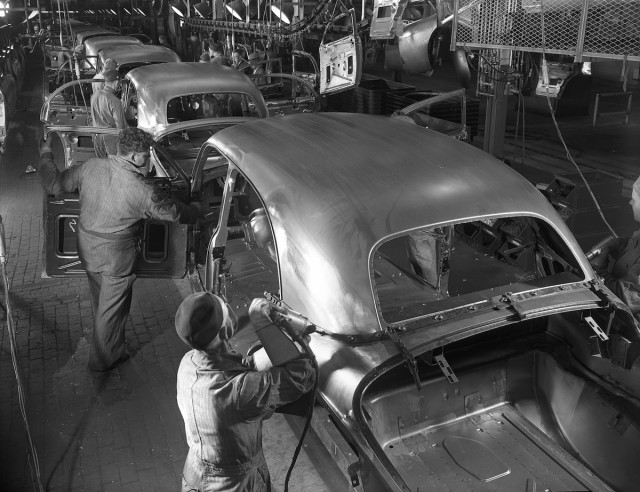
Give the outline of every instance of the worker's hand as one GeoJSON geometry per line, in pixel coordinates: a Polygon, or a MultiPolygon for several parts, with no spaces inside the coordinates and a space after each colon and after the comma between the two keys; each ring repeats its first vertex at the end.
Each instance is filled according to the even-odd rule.
{"type": "Polygon", "coordinates": [[[49,134],[46,139],[41,142],[40,145],[39,151],[41,156],[46,153],[51,152],[52,152],[52,146],[53,138],[52,134],[49,134]]]}
{"type": "Polygon", "coordinates": [[[271,324],[270,316],[273,305],[265,298],[254,298],[250,306],[248,311],[251,322],[255,325],[256,323],[271,324]]]}

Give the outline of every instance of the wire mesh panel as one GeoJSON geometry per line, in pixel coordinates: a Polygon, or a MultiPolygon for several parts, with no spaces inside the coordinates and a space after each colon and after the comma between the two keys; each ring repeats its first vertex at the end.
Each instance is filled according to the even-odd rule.
{"type": "Polygon", "coordinates": [[[586,30],[583,51],[583,55],[588,56],[610,58],[620,58],[626,56],[630,59],[640,60],[640,0],[622,0],[606,2],[590,0],[586,24],[586,30]]]}
{"type": "Polygon", "coordinates": [[[627,58],[631,60],[640,60],[640,1],[636,0],[456,0],[453,33],[453,45],[481,48],[504,49],[572,55],[579,60],[584,56],[608,58],[627,58]]]}

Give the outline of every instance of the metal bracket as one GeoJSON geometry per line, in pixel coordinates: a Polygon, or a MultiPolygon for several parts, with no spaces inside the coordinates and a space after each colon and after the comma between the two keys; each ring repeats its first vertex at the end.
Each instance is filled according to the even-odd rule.
{"type": "Polygon", "coordinates": [[[606,333],[602,330],[595,320],[590,316],[585,316],[584,319],[591,329],[595,332],[599,339],[603,341],[607,341],[609,338],[606,333]]]}
{"type": "Polygon", "coordinates": [[[416,384],[418,390],[422,390],[422,385],[420,379],[417,366],[417,362],[415,358],[402,342],[398,334],[391,329],[387,327],[386,332],[388,336],[395,344],[398,348],[405,363],[408,369],[412,375],[416,384]]]}
{"type": "Polygon", "coordinates": [[[519,301],[516,300],[512,293],[505,293],[502,298],[501,301],[508,303],[515,311],[519,318],[521,320],[525,319],[527,315],[525,310],[522,307],[519,301]]]}
{"type": "Polygon", "coordinates": [[[434,354],[434,359],[438,365],[444,375],[449,382],[453,384],[458,382],[458,378],[446,359],[443,352],[439,352],[441,353],[434,354]]]}

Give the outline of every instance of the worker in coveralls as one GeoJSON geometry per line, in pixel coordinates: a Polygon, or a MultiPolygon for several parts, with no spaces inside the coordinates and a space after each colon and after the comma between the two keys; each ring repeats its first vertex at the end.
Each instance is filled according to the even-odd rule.
{"type": "MultiPolygon", "coordinates": [[[[631,237],[614,239],[604,247],[601,253],[592,260],[592,265],[598,274],[604,278],[606,286],[610,288],[632,311],[636,319],[640,321],[640,230],[637,230],[631,237]]],[[[640,223],[640,177],[633,183],[632,197],[629,203],[632,208],[634,220],[640,223]]]]}
{"type": "MultiPolygon", "coordinates": [[[[236,316],[222,298],[207,292],[188,295],[178,309],[175,321],[177,334],[192,349],[182,358],[177,377],[177,401],[184,420],[189,451],[184,467],[182,491],[215,492],[262,492],[271,490],[269,473],[262,449],[262,422],[271,416],[278,407],[294,401],[313,387],[314,371],[311,361],[304,356],[279,366],[256,370],[257,363],[253,355],[245,358],[231,349],[229,343],[237,327],[236,316]]],[[[257,299],[253,303],[268,301],[257,299]]]]}
{"type": "Polygon", "coordinates": [[[54,163],[51,148],[51,136],[41,145],[39,171],[42,184],[47,193],[56,195],[79,191],[80,213],[77,236],[79,257],[86,272],[94,311],[94,326],[89,359],[89,368],[96,371],[107,371],[117,367],[130,358],[125,343],[125,325],[130,309],[135,272],[140,243],[138,233],[142,218],[152,218],[166,221],[195,222],[200,214],[198,205],[187,205],[174,201],[167,192],[157,187],[145,177],[148,172],[151,138],[144,130],[131,128],[121,131],[117,154],[104,159],[94,158],[60,172],[54,163]]]}
{"type": "MultiPolygon", "coordinates": [[[[102,88],[93,94],[90,101],[92,122],[94,127],[123,129],[128,127],[125,117],[124,109],[120,100],[116,93],[118,91],[120,83],[120,76],[118,70],[114,69],[108,69],[103,74],[104,83],[102,88]]],[[[99,157],[105,157],[108,155],[114,155],[117,153],[118,137],[114,135],[95,135],[94,140],[95,153],[99,157]]]]}

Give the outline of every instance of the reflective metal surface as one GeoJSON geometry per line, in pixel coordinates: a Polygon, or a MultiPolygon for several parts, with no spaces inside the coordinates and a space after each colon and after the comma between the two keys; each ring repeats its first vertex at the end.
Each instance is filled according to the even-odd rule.
{"type": "Polygon", "coordinates": [[[261,93],[248,77],[240,72],[230,68],[212,64],[185,62],[178,63],[165,63],[139,67],[130,71],[126,77],[135,86],[138,99],[138,126],[147,129],[167,125],[167,105],[170,100],[178,96],[205,93],[239,93],[246,94],[256,103],[258,112],[262,117],[267,117],[267,108],[261,93]]]}
{"type": "Polygon", "coordinates": [[[99,58],[102,65],[106,59],[112,59],[116,61],[119,66],[125,66],[134,63],[143,64],[148,64],[172,62],[180,62],[181,60],[178,54],[166,47],[153,45],[131,46],[114,45],[106,47],[99,52],[99,58]]]}
{"type": "Polygon", "coordinates": [[[545,219],[564,238],[590,280],[593,273],[565,224],[542,194],[517,173],[484,152],[431,131],[389,118],[357,114],[324,113],[296,115],[250,122],[221,131],[209,140],[257,186],[269,214],[276,242],[280,268],[282,297],[294,310],[304,313],[318,326],[335,333],[365,334],[384,330],[376,310],[369,269],[370,253],[381,240],[412,230],[449,222],[495,215],[526,215],[545,219]],[[412,142],[408,145],[390,145],[390,142],[412,142]]]}
{"type": "Polygon", "coordinates": [[[85,48],[86,56],[93,64],[99,52],[104,48],[122,45],[137,45],[142,46],[143,44],[141,41],[133,37],[125,36],[110,36],[98,36],[87,39],[84,44],[85,48]]]}

